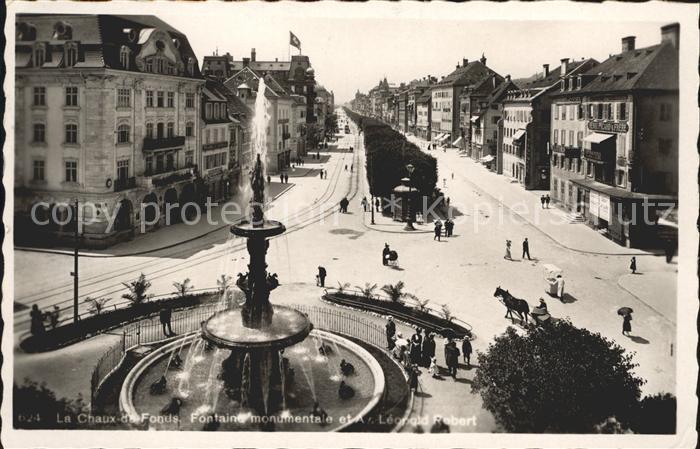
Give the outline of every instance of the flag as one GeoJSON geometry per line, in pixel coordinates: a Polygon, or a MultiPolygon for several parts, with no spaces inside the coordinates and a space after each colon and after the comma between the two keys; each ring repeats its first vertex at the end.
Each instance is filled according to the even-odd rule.
{"type": "Polygon", "coordinates": [[[289,45],[296,47],[297,49],[301,50],[301,44],[299,39],[290,31],[290,40],[289,45]]]}

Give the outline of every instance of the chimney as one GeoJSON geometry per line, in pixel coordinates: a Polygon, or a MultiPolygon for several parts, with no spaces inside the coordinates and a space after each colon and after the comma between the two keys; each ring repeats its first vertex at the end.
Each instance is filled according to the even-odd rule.
{"type": "Polygon", "coordinates": [[[255,62],[256,60],[256,52],[255,48],[252,48],[251,51],[251,59],[250,57],[251,62],[255,62]]]}
{"type": "Polygon", "coordinates": [[[633,50],[635,49],[635,36],[626,36],[628,37],[623,37],[621,41],[622,43],[622,53],[633,50]]]}
{"type": "Polygon", "coordinates": [[[506,83],[510,83],[511,81],[511,75],[509,74],[508,73],[505,77],[505,81],[506,83]]]}
{"type": "Polygon", "coordinates": [[[482,57],[480,58],[480,62],[484,65],[486,65],[487,60],[484,54],[482,52],[482,57]]]}
{"type": "Polygon", "coordinates": [[[545,79],[549,74],[549,64],[543,64],[544,75],[545,79]]]}
{"type": "Polygon", "coordinates": [[[498,83],[497,82],[497,78],[495,76],[492,78],[493,84],[493,88],[496,88],[498,83]]]}
{"type": "Polygon", "coordinates": [[[677,51],[679,48],[679,35],[680,27],[679,23],[674,23],[661,27],[661,42],[670,42],[675,48],[677,51]]]}
{"type": "Polygon", "coordinates": [[[467,58],[463,58],[462,62],[464,67],[466,67],[468,65],[469,61],[467,58]]]}
{"type": "Polygon", "coordinates": [[[561,61],[561,68],[560,75],[563,76],[568,72],[568,66],[569,58],[562,58],[561,61]]]}
{"type": "Polygon", "coordinates": [[[243,64],[243,66],[246,67],[248,66],[250,62],[250,58],[246,57],[244,57],[242,58],[243,64]]]}

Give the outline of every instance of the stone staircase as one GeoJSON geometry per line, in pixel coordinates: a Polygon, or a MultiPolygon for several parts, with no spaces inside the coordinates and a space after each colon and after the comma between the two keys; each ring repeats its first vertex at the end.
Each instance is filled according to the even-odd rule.
{"type": "Polygon", "coordinates": [[[585,223],[585,219],[584,218],[580,213],[576,212],[570,212],[565,215],[567,216],[566,217],[567,223],[571,224],[580,223],[585,223]]]}

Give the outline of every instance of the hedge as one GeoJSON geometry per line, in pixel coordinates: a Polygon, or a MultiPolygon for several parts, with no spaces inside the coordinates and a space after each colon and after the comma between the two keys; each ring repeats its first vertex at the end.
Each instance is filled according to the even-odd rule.
{"type": "Polygon", "coordinates": [[[345,108],[346,114],[356,123],[364,135],[364,142],[367,155],[366,169],[371,195],[382,197],[390,197],[392,190],[401,183],[401,179],[408,176],[406,165],[410,163],[416,168],[411,176],[412,184],[423,196],[433,197],[438,178],[437,167],[437,162],[434,157],[423,152],[414,144],[406,139],[404,135],[396,131],[385,123],[376,119],[360,115],[345,108]]]}

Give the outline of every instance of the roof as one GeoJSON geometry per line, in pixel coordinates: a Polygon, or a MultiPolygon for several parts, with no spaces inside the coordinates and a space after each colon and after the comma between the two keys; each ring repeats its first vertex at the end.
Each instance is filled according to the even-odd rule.
{"type": "Polygon", "coordinates": [[[584,75],[595,77],[589,82],[584,84],[582,88],[576,91],[588,93],[597,92],[611,92],[635,90],[677,90],[679,85],[678,76],[678,50],[669,42],[664,42],[654,46],[632,50],[612,56],[600,64],[587,71],[584,75]]]}
{"type": "MultiPolygon", "coordinates": [[[[288,72],[291,67],[291,61],[249,61],[247,66],[254,70],[277,71],[281,71],[288,72]]],[[[244,61],[233,61],[231,64],[232,71],[241,70],[245,65],[244,61]]]]}
{"type": "Polygon", "coordinates": [[[465,66],[461,66],[457,68],[451,73],[437,83],[440,86],[461,86],[476,85],[491,75],[496,73],[483,64],[479,61],[472,61],[465,66]]]}
{"type": "Polygon", "coordinates": [[[426,89],[426,91],[421,94],[417,99],[416,102],[419,103],[426,103],[431,101],[431,91],[430,89],[426,89]]]}
{"type": "MultiPolygon", "coordinates": [[[[57,56],[61,53],[50,47],[62,47],[66,41],[78,42],[80,46],[79,60],[74,67],[81,68],[106,68],[125,70],[120,61],[120,51],[123,45],[131,50],[132,60],[128,71],[136,72],[140,71],[133,58],[140,53],[144,44],[155,28],[164,32],[173,40],[171,47],[177,48],[176,52],[179,57],[178,66],[186,68],[190,57],[194,60],[194,73],[190,74],[186,72],[175,76],[202,78],[196,56],[190,45],[186,35],[154,16],[144,15],[96,15],[74,14],[18,14],[16,18],[16,27],[28,24],[34,28],[36,34],[29,40],[16,40],[16,55],[20,55],[20,62],[27,64],[24,54],[37,42],[48,43],[51,53],[57,56]],[[61,22],[69,26],[71,31],[69,35],[59,36],[55,34],[55,26],[61,22]]],[[[52,61],[42,67],[48,68],[63,68],[60,62],[52,61]]]]}
{"type": "MultiPolygon", "coordinates": [[[[550,87],[559,82],[562,75],[562,68],[561,65],[549,72],[549,74],[545,77],[541,75],[537,75],[515,84],[522,90],[545,88],[550,87]]],[[[564,75],[571,73],[581,66],[586,60],[580,60],[578,61],[568,62],[567,67],[567,71],[564,75]]]]}

